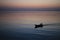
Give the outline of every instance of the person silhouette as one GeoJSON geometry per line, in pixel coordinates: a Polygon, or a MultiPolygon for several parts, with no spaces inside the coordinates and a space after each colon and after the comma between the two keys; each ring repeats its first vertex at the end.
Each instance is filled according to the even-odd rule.
{"type": "Polygon", "coordinates": [[[42,27],[43,27],[43,23],[41,23],[38,25],[35,24],[35,28],[42,27]]]}

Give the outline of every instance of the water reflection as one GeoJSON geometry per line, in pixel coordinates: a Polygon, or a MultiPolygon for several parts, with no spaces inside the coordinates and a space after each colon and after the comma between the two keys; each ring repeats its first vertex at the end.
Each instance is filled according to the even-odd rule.
{"type": "Polygon", "coordinates": [[[0,22],[0,36],[1,34],[0,38],[2,39],[6,39],[11,40],[11,39],[20,40],[53,40],[51,39],[55,40],[59,40],[60,38],[60,20],[59,15],[60,17],[60,12],[22,12],[12,13],[13,12],[9,13],[1,14],[0,19],[1,19],[0,22]],[[45,26],[42,28],[36,28],[38,29],[33,28],[36,26],[33,24],[37,24],[41,23],[41,22],[50,26],[45,26]],[[57,15],[57,13],[58,13],[58,14],[57,15]],[[55,25],[55,23],[56,23],[56,24],[55,25]]]}

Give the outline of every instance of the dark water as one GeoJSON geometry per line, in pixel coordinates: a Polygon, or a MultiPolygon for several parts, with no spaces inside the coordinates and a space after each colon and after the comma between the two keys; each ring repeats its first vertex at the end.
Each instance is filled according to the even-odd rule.
{"type": "Polygon", "coordinates": [[[57,27],[60,27],[59,25],[55,25],[54,27],[54,25],[48,26],[42,27],[44,28],[39,28],[35,29],[33,24],[27,24],[29,25],[25,24],[26,25],[23,24],[17,25],[19,24],[1,24],[0,27],[1,25],[0,30],[0,40],[60,40],[60,29],[57,27]],[[32,28],[28,28],[30,25],[32,28]],[[26,29],[25,25],[26,26],[28,27],[26,29]],[[23,25],[25,26],[22,26],[23,25]],[[52,28],[51,29],[51,27],[52,27],[52,28]]]}
{"type": "Polygon", "coordinates": [[[60,21],[60,12],[10,12],[4,13],[5,12],[1,13],[0,18],[0,40],[60,40],[60,23],[59,23],[60,21]],[[33,24],[39,24],[41,22],[46,23],[50,25],[49,26],[45,26],[41,28],[35,28],[37,29],[33,28],[36,26],[33,24]],[[58,23],[58,24],[54,24],[53,26],[53,24],[49,24],[49,23],[58,23]]]}

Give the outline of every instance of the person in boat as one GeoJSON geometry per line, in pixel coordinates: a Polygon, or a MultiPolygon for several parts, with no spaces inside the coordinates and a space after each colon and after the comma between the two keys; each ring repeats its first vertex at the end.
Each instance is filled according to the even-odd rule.
{"type": "Polygon", "coordinates": [[[43,23],[41,23],[38,25],[35,24],[35,28],[42,27],[43,27],[43,23]]]}

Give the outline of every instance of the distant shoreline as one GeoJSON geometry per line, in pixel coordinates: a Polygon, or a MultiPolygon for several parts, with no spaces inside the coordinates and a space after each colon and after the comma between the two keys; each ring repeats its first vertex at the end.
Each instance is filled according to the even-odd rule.
{"type": "Polygon", "coordinates": [[[1,12],[60,12],[60,11],[0,11],[1,12]]]}

